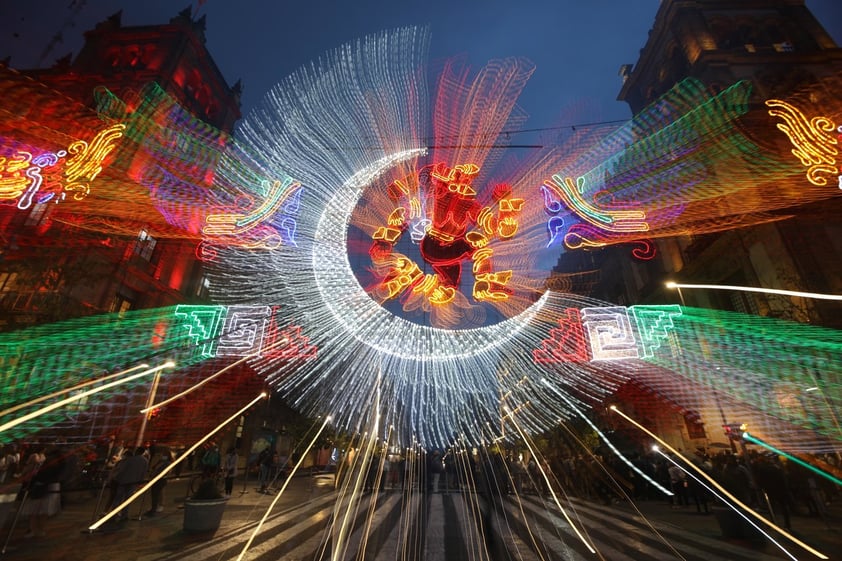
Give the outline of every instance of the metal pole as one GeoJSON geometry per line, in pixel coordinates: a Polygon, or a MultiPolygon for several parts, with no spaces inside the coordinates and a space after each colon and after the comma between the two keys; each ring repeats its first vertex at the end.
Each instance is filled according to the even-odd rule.
{"type": "MultiPolygon", "coordinates": [[[[155,374],[147,399],[144,409],[151,407],[154,401],[160,378],[161,370],[157,370],[155,374]]],[[[135,449],[142,445],[148,420],[151,412],[144,413],[140,428],[138,434],[135,449]]]]}
{"type": "Polygon", "coordinates": [[[105,489],[109,482],[109,478],[107,476],[103,482],[99,493],[95,508],[92,514],[91,523],[92,524],[96,521],[99,515],[100,509],[104,495],[105,489]]]}
{"type": "Polygon", "coordinates": [[[16,513],[11,526],[8,534],[3,546],[1,553],[6,554],[9,542],[14,531],[22,510],[27,501],[28,495],[28,489],[25,489],[23,497],[21,503],[16,513]]]}

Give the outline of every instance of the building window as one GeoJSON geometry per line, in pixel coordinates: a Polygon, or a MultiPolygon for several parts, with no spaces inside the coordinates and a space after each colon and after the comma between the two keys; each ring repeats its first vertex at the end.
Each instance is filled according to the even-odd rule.
{"type": "Polygon", "coordinates": [[[197,286],[196,295],[199,298],[203,299],[207,299],[209,294],[210,282],[208,278],[203,275],[200,281],[197,286]]]}
{"type": "Polygon", "coordinates": [[[157,243],[157,240],[153,237],[144,229],[140,231],[133,250],[133,253],[145,260],[150,261],[157,243]]]}
{"type": "Polygon", "coordinates": [[[113,300],[109,311],[112,313],[116,313],[122,318],[126,312],[133,308],[133,302],[128,298],[123,295],[118,293],[115,296],[113,300]]]}
{"type": "Polygon", "coordinates": [[[40,225],[46,217],[48,208],[48,204],[35,204],[32,208],[27,217],[25,221],[25,226],[36,226],[40,225]]]}
{"type": "Polygon", "coordinates": [[[18,274],[17,272],[0,272],[0,293],[10,292],[14,290],[16,286],[16,282],[18,274]]]}

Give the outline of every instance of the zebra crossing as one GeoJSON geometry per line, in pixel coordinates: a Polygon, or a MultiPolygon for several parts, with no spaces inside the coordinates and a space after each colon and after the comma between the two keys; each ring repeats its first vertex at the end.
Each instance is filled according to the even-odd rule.
{"type": "MultiPolygon", "coordinates": [[[[782,558],[771,551],[764,552],[690,532],[670,523],[646,520],[640,515],[617,508],[605,507],[576,499],[564,503],[567,513],[598,553],[589,551],[554,503],[538,496],[510,496],[490,502],[475,493],[368,493],[349,499],[332,492],[270,516],[250,547],[247,557],[250,561],[335,559],[377,561],[511,560],[572,561],[602,559],[614,561],[669,560],[706,561],[725,559],[732,561],[770,561],[782,558]]],[[[159,560],[185,560],[236,559],[263,513],[251,513],[252,520],[228,523],[209,541],[179,550],[169,557],[155,556],[159,560]]]]}

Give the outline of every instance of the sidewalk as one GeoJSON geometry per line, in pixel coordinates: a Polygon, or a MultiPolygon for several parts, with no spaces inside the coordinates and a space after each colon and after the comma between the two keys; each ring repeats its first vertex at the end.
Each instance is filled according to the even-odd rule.
{"type": "MultiPolygon", "coordinates": [[[[68,561],[115,561],[121,559],[159,559],[170,556],[177,559],[179,551],[206,542],[208,534],[191,534],[183,532],[183,504],[192,474],[187,474],[179,478],[170,480],[164,491],[164,510],[153,517],[139,517],[140,513],[149,510],[148,496],[130,505],[130,519],[106,530],[90,533],[87,529],[92,522],[97,499],[92,493],[72,493],[60,513],[47,521],[45,537],[25,538],[28,520],[19,520],[4,554],[0,558],[18,561],[43,561],[57,559],[68,561]]],[[[259,521],[276,495],[259,494],[256,480],[237,479],[234,492],[228,502],[217,536],[259,521]]],[[[295,477],[271,513],[276,514],[294,506],[298,506],[332,491],[331,486],[318,486],[309,476],[295,477]]],[[[6,541],[15,514],[14,509],[9,515],[0,535],[1,543],[6,541]]]]}
{"type": "MultiPolygon", "coordinates": [[[[711,514],[699,514],[695,506],[673,507],[666,501],[652,500],[650,501],[638,501],[632,505],[628,503],[621,503],[615,507],[634,514],[635,508],[646,518],[675,526],[690,532],[713,539],[725,541],[761,551],[769,555],[779,555],[783,558],[788,558],[775,545],[765,540],[759,543],[748,539],[725,537],[715,514],[715,510],[734,512],[727,507],[721,506],[710,508],[711,514]]],[[[789,533],[834,559],[842,561],[842,504],[835,503],[828,506],[828,513],[824,520],[819,517],[811,517],[801,513],[791,514],[791,529],[789,533]]],[[[798,558],[806,559],[815,557],[776,532],[761,524],[757,524],[798,558]]],[[[772,520],[767,512],[761,512],[767,519],[772,520]]]]}
{"type": "MultiPolygon", "coordinates": [[[[130,509],[132,518],[107,531],[91,533],[86,530],[92,522],[97,499],[90,493],[73,493],[61,513],[47,522],[47,537],[26,539],[27,520],[19,520],[5,553],[0,558],[17,561],[45,561],[56,559],[71,561],[114,561],[125,559],[148,561],[165,559],[176,560],[200,550],[211,537],[206,534],[189,534],[182,531],[183,511],[182,506],[193,473],[169,482],[164,492],[164,510],[153,517],[138,520],[139,514],[149,509],[148,501],[134,503],[130,509]]],[[[672,508],[666,501],[654,500],[615,504],[609,509],[642,515],[652,523],[668,524],[687,532],[757,550],[771,556],[787,558],[777,547],[769,543],[759,545],[748,541],[724,537],[715,516],[697,514],[695,507],[672,508]]],[[[275,496],[258,493],[256,480],[237,479],[232,497],[227,504],[220,529],[213,536],[214,542],[249,533],[263,515],[275,496]]],[[[822,519],[796,514],[792,516],[792,534],[834,559],[842,560],[842,504],[834,504],[829,508],[828,527],[822,519]]],[[[333,491],[332,483],[305,476],[295,477],[271,513],[276,515],[324,497],[333,491]]],[[[801,560],[815,557],[776,534],[772,534],[801,560]]],[[[0,534],[2,542],[6,540],[15,513],[12,509],[0,534]]]]}

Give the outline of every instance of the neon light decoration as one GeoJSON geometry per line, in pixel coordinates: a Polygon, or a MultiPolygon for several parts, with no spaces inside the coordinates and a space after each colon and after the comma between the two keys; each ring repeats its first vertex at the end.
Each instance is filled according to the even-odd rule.
{"type": "Polygon", "coordinates": [[[558,362],[580,363],[589,361],[651,358],[664,342],[672,339],[674,327],[673,319],[682,316],[681,308],[677,305],[664,306],[647,306],[584,308],[580,309],[568,308],[558,320],[559,327],[549,330],[550,337],[542,341],[540,348],[533,350],[533,361],[548,364],[558,362]]]}
{"type": "Polygon", "coordinates": [[[66,149],[55,152],[46,152],[36,156],[27,151],[19,150],[9,157],[0,156],[0,200],[17,200],[18,208],[25,210],[35,203],[44,203],[50,200],[58,202],[64,199],[66,193],[71,193],[75,200],[83,200],[90,192],[90,185],[102,171],[105,158],[117,147],[117,140],[122,137],[126,125],[119,123],[99,131],[89,143],[83,140],[74,141],[66,149]],[[65,159],[63,172],[52,169],[65,159]]]}
{"type": "MultiPolygon", "coordinates": [[[[372,396],[377,392],[384,420],[402,430],[401,440],[434,445],[450,444],[455,431],[482,440],[488,425],[499,426],[502,394],[528,432],[543,431],[572,412],[538,381],[552,368],[558,390],[596,404],[628,381],[654,388],[694,411],[727,382],[736,386],[727,397],[745,409],[763,406],[762,435],[781,433],[803,449],[821,449],[832,438],[830,416],[812,391],[803,409],[792,396],[813,369],[829,375],[815,383],[838,409],[838,340],[815,330],[757,329],[750,319],[663,307],[627,308],[546,290],[536,255],[546,243],[598,244],[633,243],[670,235],[716,231],[777,219],[775,210],[831,196],[805,181],[796,163],[764,152],[734,123],[747,111],[751,86],[742,82],[711,98],[696,81],[683,82],[623,127],[574,134],[570,145],[546,147],[514,164],[504,157],[505,132],[525,122],[515,103],[534,67],[521,59],[493,61],[475,73],[452,62],[431,88],[424,63],[427,33],[405,28],[345,46],[273,88],[257,111],[245,118],[236,141],[198,121],[154,85],[123,101],[100,91],[103,117],[126,124],[124,139],[134,143],[131,160],[115,162],[125,174],[99,173],[84,209],[57,217],[94,231],[136,234],[138,221],[170,237],[202,241],[215,265],[209,268],[211,295],[221,306],[173,309],[135,337],[109,324],[109,331],[68,329],[62,341],[38,351],[39,387],[66,383],[53,373],[77,379],[99,355],[119,359],[171,352],[193,380],[202,376],[199,365],[238,364],[218,379],[246,370],[254,383],[272,385],[305,413],[335,412],[338,426],[356,430],[372,412],[372,396]],[[400,314],[417,309],[429,317],[416,324],[400,314]],[[119,352],[89,344],[108,339],[120,342],[119,352]],[[351,264],[375,270],[361,283],[351,264]],[[766,370],[759,359],[775,355],[775,370],[766,370]],[[791,428],[820,426],[812,438],[791,428]],[[540,366],[516,359],[531,352],[540,366]],[[772,343],[752,334],[773,332],[772,343]],[[473,283],[461,275],[470,263],[473,283]]],[[[41,195],[67,177],[45,163],[41,195]]],[[[23,149],[28,170],[41,152],[21,144],[3,155],[12,158],[23,149]]],[[[81,167],[76,184],[88,183],[97,166],[81,167]]],[[[8,377],[12,393],[36,391],[8,377]]],[[[7,192],[20,191],[18,183],[6,182],[7,192]]],[[[14,367],[19,378],[32,369],[14,367]]]]}
{"type": "Polygon", "coordinates": [[[707,385],[683,375],[669,378],[659,362],[684,360],[685,337],[694,338],[674,309],[653,307],[648,314],[585,298],[548,292],[541,282],[521,288],[536,269],[534,255],[567,239],[575,245],[634,243],[643,257],[651,255],[658,237],[719,231],[776,219],[781,213],[768,212],[830,195],[811,190],[769,188],[781,181],[790,188],[794,165],[750,141],[739,118],[748,112],[752,85],[742,81],[711,97],[701,81],[684,81],[625,125],[574,132],[569,144],[537,150],[513,164],[499,148],[525,117],[514,106],[534,67],[518,58],[494,61],[474,72],[451,62],[434,84],[428,86],[425,60],[426,32],[403,29],[340,47],[316,64],[293,74],[267,94],[257,110],[244,119],[238,141],[245,159],[265,178],[291,176],[310,188],[297,220],[297,245],[259,256],[239,245],[220,253],[213,274],[213,296],[228,305],[270,301],[291,302],[285,312],[303,320],[302,330],[319,349],[331,348],[301,368],[257,363],[262,375],[305,413],[335,413],[338,425],[356,429],[371,413],[371,396],[378,392],[384,421],[400,428],[402,442],[449,443],[455,431],[479,441],[485,422],[500,426],[500,395],[512,391],[512,409],[528,402],[518,417],[532,431],[542,431],[570,412],[535,383],[536,371],[557,370],[559,387],[596,403],[631,379],[671,388],[670,397],[696,411],[696,398],[711,395],[707,385]],[[474,306],[478,275],[487,275],[489,298],[497,281],[514,294],[474,306]],[[481,186],[511,185],[501,199],[525,201],[500,205],[481,186]],[[540,366],[511,359],[531,352],[540,366]],[[499,219],[503,212],[512,212],[518,224],[499,219]],[[421,322],[406,319],[418,309],[421,322]]]}
{"type": "Polygon", "coordinates": [[[256,356],[285,359],[298,358],[310,359],[316,357],[316,349],[297,326],[279,327],[278,307],[241,305],[231,306],[180,305],[175,308],[174,315],[180,327],[185,330],[202,358],[227,356],[231,357],[256,356]],[[263,355],[263,346],[273,346],[272,350],[263,355]],[[281,345],[274,345],[285,340],[281,345]]]}
{"type": "Polygon", "coordinates": [[[249,248],[276,249],[284,243],[295,245],[295,220],[286,216],[279,225],[283,234],[271,227],[265,237],[248,235],[250,232],[276,218],[282,209],[291,212],[297,211],[300,199],[301,184],[291,178],[287,178],[283,181],[264,182],[265,198],[246,213],[222,214],[209,214],[206,218],[206,224],[202,231],[208,242],[239,245],[249,248]]]}
{"type": "Polygon", "coordinates": [[[541,342],[541,348],[533,350],[533,360],[537,363],[570,362],[585,362],[590,359],[584,333],[582,327],[580,310],[576,308],[567,308],[558,320],[559,328],[554,328],[549,331],[550,337],[541,342]]]}
{"type": "Polygon", "coordinates": [[[669,340],[674,329],[673,319],[682,316],[681,306],[675,305],[661,306],[656,309],[642,306],[633,306],[629,308],[637,326],[637,332],[641,339],[640,353],[643,358],[651,358],[664,342],[669,340]]]}
{"type": "Polygon", "coordinates": [[[634,335],[626,309],[622,307],[609,307],[605,308],[585,308],[581,310],[583,328],[590,342],[593,360],[612,360],[636,358],[639,356],[634,335]]]}
{"type": "MultiPolygon", "coordinates": [[[[635,257],[645,259],[653,255],[655,238],[679,235],[715,232],[781,219],[773,211],[831,197],[830,193],[799,181],[790,154],[776,154],[752,141],[737,120],[749,110],[751,84],[741,81],[711,97],[701,82],[689,79],[682,81],[624,125],[596,138],[576,133],[571,141],[572,158],[560,160],[557,168],[550,171],[532,189],[544,201],[546,242],[550,247],[563,241],[566,248],[593,248],[611,244],[636,243],[635,257]],[[613,218],[605,210],[621,213],[613,218]]],[[[775,99],[773,113],[788,120],[778,127],[792,136],[797,155],[804,158],[805,165],[818,165],[808,174],[822,181],[828,173],[838,173],[832,162],[839,139],[833,137],[832,123],[824,117],[810,121],[786,109],[785,103],[775,99]]]]}
{"type": "MultiPolygon", "coordinates": [[[[234,362],[230,357],[248,357],[268,363],[293,362],[300,365],[317,357],[317,350],[299,328],[281,319],[279,306],[183,306],[87,317],[0,334],[0,402],[7,404],[33,404],[14,408],[0,422],[4,423],[12,417],[29,414],[44,406],[36,398],[83,383],[98,391],[71,407],[49,412],[0,434],[0,442],[10,442],[53,426],[58,431],[73,428],[76,423],[95,423],[104,431],[119,430],[121,425],[138,420],[137,410],[126,405],[145,403],[150,380],[119,379],[113,386],[104,387],[115,378],[103,374],[130,368],[129,372],[142,362],[155,362],[166,356],[178,364],[178,371],[161,380],[158,397],[175,394],[205,379],[214,364],[206,361],[219,357],[226,363],[234,362]]],[[[263,384],[263,380],[247,369],[225,374],[206,391],[196,392],[189,408],[208,401],[220,403],[237,399],[237,393],[263,384]]],[[[80,431],[78,437],[86,440],[88,431],[80,431]]],[[[203,423],[199,422],[190,429],[200,430],[203,423]]]]}
{"type": "Polygon", "coordinates": [[[768,114],[784,121],[775,126],[785,133],[794,147],[791,151],[807,169],[806,177],[810,183],[819,186],[826,186],[828,181],[826,175],[838,175],[839,188],[842,189],[842,172],[837,165],[838,145],[837,134],[842,134],[842,126],[837,127],[829,117],[817,116],[809,119],[795,106],[785,101],[771,98],[764,103],[770,108],[768,114]]]}
{"type": "Polygon", "coordinates": [[[388,188],[388,196],[395,206],[388,216],[386,225],[378,227],[371,236],[373,241],[369,253],[382,279],[375,289],[384,299],[397,298],[406,291],[423,296],[431,305],[440,306],[453,302],[460,285],[463,261],[471,261],[474,280],[472,295],[475,301],[493,301],[506,300],[512,292],[506,287],[512,276],[512,270],[494,272],[492,265],[493,249],[487,246],[495,239],[508,240],[515,236],[519,228],[518,215],[523,208],[525,200],[511,197],[511,188],[505,185],[497,185],[492,196],[496,207],[479,205],[472,182],[481,169],[476,164],[461,164],[450,167],[443,163],[423,167],[416,173],[392,182],[388,188]],[[412,242],[418,243],[423,260],[431,266],[434,272],[427,275],[408,257],[397,252],[395,246],[410,227],[412,242]],[[429,216],[421,214],[425,209],[429,212],[429,216]]]}

